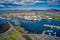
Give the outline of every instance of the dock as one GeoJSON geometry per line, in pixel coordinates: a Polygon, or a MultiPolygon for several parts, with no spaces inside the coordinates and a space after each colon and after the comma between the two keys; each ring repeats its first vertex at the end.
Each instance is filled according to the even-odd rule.
{"type": "Polygon", "coordinates": [[[57,26],[45,24],[42,26],[53,28],[60,29],[60,26],[57,26]]]}

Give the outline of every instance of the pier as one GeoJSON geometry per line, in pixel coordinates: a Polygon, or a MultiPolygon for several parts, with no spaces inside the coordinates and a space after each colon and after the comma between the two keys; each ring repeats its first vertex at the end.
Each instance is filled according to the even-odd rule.
{"type": "Polygon", "coordinates": [[[60,29],[60,26],[57,26],[45,24],[42,26],[50,27],[51,28],[55,28],[60,29]]]}

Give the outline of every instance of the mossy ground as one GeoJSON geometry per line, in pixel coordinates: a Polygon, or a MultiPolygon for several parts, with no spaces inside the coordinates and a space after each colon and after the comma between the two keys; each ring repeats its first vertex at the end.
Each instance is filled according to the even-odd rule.
{"type": "Polygon", "coordinates": [[[50,14],[46,14],[46,16],[48,16],[52,18],[54,19],[52,20],[55,20],[60,21],[60,16],[58,16],[50,14]]]}
{"type": "Polygon", "coordinates": [[[21,36],[23,35],[19,32],[15,32],[17,31],[13,32],[5,39],[8,40],[26,40],[21,36]]]}

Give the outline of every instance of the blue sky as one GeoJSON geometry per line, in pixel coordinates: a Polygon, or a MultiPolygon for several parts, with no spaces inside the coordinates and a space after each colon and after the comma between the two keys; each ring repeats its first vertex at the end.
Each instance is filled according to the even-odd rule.
{"type": "Polygon", "coordinates": [[[60,0],[0,0],[0,10],[31,10],[35,9],[36,10],[40,10],[53,9],[59,9],[60,11],[60,0]]]}

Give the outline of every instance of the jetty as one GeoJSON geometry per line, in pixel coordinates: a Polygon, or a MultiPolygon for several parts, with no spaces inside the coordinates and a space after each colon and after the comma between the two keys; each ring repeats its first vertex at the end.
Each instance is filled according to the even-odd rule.
{"type": "Polygon", "coordinates": [[[43,26],[47,27],[54,28],[60,29],[60,26],[57,26],[45,24],[43,26]]]}

